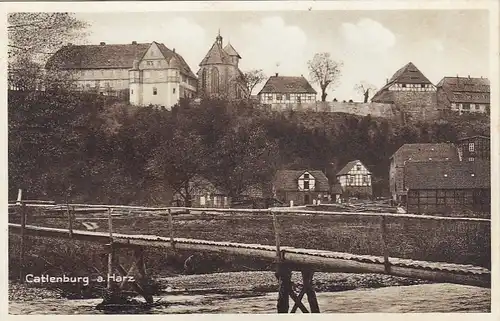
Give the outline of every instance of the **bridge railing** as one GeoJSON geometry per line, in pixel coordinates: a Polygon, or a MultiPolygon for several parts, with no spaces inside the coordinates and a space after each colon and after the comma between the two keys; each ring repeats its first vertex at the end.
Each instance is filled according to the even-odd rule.
{"type": "MultiPolygon", "coordinates": [[[[490,224],[490,219],[467,217],[457,217],[388,213],[358,212],[342,212],[307,210],[302,208],[282,207],[263,209],[208,208],[182,207],[153,207],[103,204],[85,204],[72,203],[68,204],[46,204],[47,208],[65,212],[67,219],[67,225],[69,236],[73,233],[75,214],[80,209],[93,209],[99,212],[107,212],[108,228],[111,243],[113,239],[113,234],[118,230],[113,225],[115,212],[129,211],[133,213],[135,211],[162,217],[168,218],[168,234],[173,248],[175,244],[175,237],[183,237],[181,228],[177,231],[174,227],[175,217],[180,214],[187,213],[202,217],[206,214],[213,215],[220,214],[224,216],[243,216],[254,215],[269,218],[272,222],[273,235],[278,261],[280,258],[281,249],[283,245],[284,229],[280,224],[280,218],[286,216],[303,217],[307,219],[308,217],[332,219],[334,217],[366,218],[376,221],[370,227],[378,229],[378,236],[376,241],[379,246],[378,251],[384,257],[384,261],[388,264],[391,251],[389,232],[389,219],[394,219],[410,221],[430,221],[454,224],[459,222],[490,224]]],[[[27,222],[26,207],[34,206],[38,207],[42,204],[19,201],[12,206],[20,206],[22,214],[21,220],[23,229],[27,222]]],[[[322,224],[317,224],[320,229],[322,224]]]]}

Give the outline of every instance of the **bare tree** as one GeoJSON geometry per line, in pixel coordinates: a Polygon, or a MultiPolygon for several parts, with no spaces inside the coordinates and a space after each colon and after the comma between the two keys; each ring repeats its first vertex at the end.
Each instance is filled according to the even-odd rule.
{"type": "Polygon", "coordinates": [[[20,55],[33,57],[47,56],[51,55],[59,48],[69,41],[80,38],[85,35],[84,30],[88,25],[88,23],[78,20],[70,13],[61,13],[39,12],[33,13],[23,12],[9,14],[8,19],[8,50],[9,58],[14,58],[20,55]]]}
{"type": "Polygon", "coordinates": [[[308,61],[308,66],[312,82],[317,84],[320,86],[322,93],[321,97],[322,101],[326,101],[327,94],[326,92],[328,88],[336,83],[338,79],[341,74],[341,70],[340,70],[343,65],[342,61],[335,61],[331,58],[330,53],[325,52],[323,53],[316,53],[312,60],[308,61]]]}
{"type": "Polygon", "coordinates": [[[367,82],[363,81],[358,84],[357,83],[354,87],[355,90],[364,96],[364,103],[367,103],[370,95],[371,93],[375,92],[376,88],[375,86],[367,82]]]}
{"type": "Polygon", "coordinates": [[[73,85],[72,75],[65,71],[55,69],[50,71],[44,70],[44,65],[48,58],[68,41],[78,39],[84,36],[87,23],[79,20],[69,13],[60,13],[40,12],[36,13],[21,12],[8,14],[8,56],[9,60],[8,67],[9,75],[8,79],[10,88],[22,90],[31,90],[43,87],[47,88],[56,86],[66,88],[73,85]],[[50,79],[50,84],[46,83],[50,79]]]}
{"type": "Polygon", "coordinates": [[[263,72],[261,69],[254,69],[256,70],[251,70],[244,72],[243,77],[249,92],[250,96],[253,90],[256,86],[264,81],[267,77],[263,72]]]}

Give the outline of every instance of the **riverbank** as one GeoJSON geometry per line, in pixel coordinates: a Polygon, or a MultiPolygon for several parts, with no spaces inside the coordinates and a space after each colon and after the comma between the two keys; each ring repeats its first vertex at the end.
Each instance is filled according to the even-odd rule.
{"type": "MultiPolygon", "coordinates": [[[[426,282],[412,279],[370,274],[316,273],[314,279],[321,311],[330,313],[379,312],[490,312],[491,289],[449,284],[421,284],[426,282]]],[[[219,273],[204,275],[183,275],[157,279],[163,289],[162,293],[154,298],[165,304],[146,311],[138,311],[126,313],[157,314],[210,313],[275,313],[277,293],[274,272],[241,272],[219,273]]],[[[40,289],[14,283],[9,283],[9,314],[101,314],[95,308],[103,299],[71,299],[61,298],[61,294],[56,290],[40,289]]],[[[300,274],[294,273],[293,282],[300,283],[300,274]]]]}

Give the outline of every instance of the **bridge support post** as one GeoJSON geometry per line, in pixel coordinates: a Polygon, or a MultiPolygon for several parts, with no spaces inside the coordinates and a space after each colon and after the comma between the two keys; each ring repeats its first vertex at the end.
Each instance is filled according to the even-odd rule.
{"type": "Polygon", "coordinates": [[[277,309],[278,313],[289,313],[289,296],[292,291],[291,284],[291,278],[292,272],[285,264],[278,263],[276,275],[279,283],[279,291],[278,296],[277,309]]]}
{"type": "Polygon", "coordinates": [[[313,276],[314,272],[310,270],[302,270],[303,285],[301,290],[298,294],[294,291],[291,280],[292,270],[285,264],[279,262],[276,274],[276,276],[279,282],[279,289],[277,307],[278,313],[289,313],[289,298],[293,300],[294,304],[290,312],[291,313],[295,313],[299,308],[302,313],[309,313],[309,311],[302,302],[304,295],[307,295],[309,307],[311,313],[320,313],[319,305],[317,299],[313,286],[313,276]]]}
{"type": "Polygon", "coordinates": [[[311,313],[320,313],[319,306],[316,295],[313,285],[313,278],[314,272],[310,270],[303,270],[302,273],[303,283],[303,287],[302,291],[307,295],[308,301],[310,307],[311,313]]]}

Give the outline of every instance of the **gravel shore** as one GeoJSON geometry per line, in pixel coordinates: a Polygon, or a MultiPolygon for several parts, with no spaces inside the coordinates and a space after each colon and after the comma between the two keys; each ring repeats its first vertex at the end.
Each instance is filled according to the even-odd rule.
{"type": "MultiPolygon", "coordinates": [[[[235,272],[190,275],[182,275],[157,279],[165,292],[181,292],[192,293],[201,291],[206,293],[229,292],[245,292],[264,293],[277,291],[277,281],[273,272],[267,271],[235,272]]],[[[317,292],[336,292],[364,288],[374,288],[410,285],[430,283],[430,282],[420,280],[376,274],[321,273],[314,273],[314,285],[317,292]]],[[[10,281],[8,295],[9,301],[34,301],[42,299],[58,299],[63,297],[61,290],[42,288],[10,281]]],[[[297,285],[301,285],[301,274],[296,272],[292,274],[292,281],[297,285]]]]}
{"type": "MultiPolygon", "coordinates": [[[[240,272],[218,273],[202,275],[185,275],[158,279],[164,288],[172,290],[187,290],[185,291],[208,289],[249,291],[260,292],[273,292],[277,291],[277,281],[273,272],[267,271],[254,271],[250,272],[240,272]]],[[[382,287],[410,285],[430,283],[430,282],[414,279],[377,274],[360,274],[338,273],[315,273],[313,279],[315,288],[317,292],[333,292],[349,290],[360,288],[378,288],[382,287]]],[[[292,274],[292,281],[297,285],[301,285],[301,274],[296,272],[292,274]]]]}

